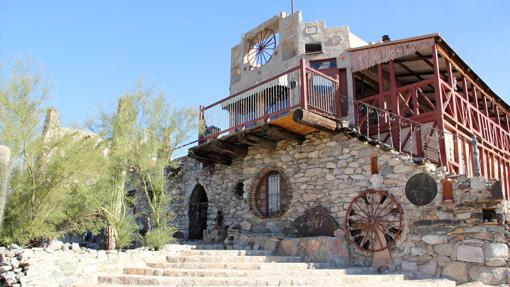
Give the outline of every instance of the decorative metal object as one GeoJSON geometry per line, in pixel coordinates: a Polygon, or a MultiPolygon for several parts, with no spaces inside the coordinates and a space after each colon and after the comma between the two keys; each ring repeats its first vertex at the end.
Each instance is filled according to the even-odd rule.
{"type": "Polygon", "coordinates": [[[276,34],[270,29],[266,29],[256,34],[254,38],[250,42],[250,49],[247,54],[247,59],[249,64],[252,69],[257,68],[264,65],[270,61],[272,57],[277,44],[276,34]]]}
{"type": "Polygon", "coordinates": [[[384,190],[376,190],[371,189],[362,192],[352,200],[347,210],[344,227],[347,240],[354,244],[357,248],[363,251],[374,252],[378,252],[387,249],[397,241],[403,229],[403,211],[400,204],[393,195],[384,190]]]}
{"type": "Polygon", "coordinates": [[[436,196],[438,191],[437,188],[437,184],[433,178],[429,175],[425,173],[420,173],[411,177],[408,181],[405,188],[405,193],[408,200],[413,204],[417,206],[421,206],[426,205],[432,202],[436,196]]]}

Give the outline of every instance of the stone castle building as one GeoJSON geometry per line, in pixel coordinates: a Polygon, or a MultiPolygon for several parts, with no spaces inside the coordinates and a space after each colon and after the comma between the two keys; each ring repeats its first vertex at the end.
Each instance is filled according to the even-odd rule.
{"type": "Polygon", "coordinates": [[[170,206],[183,239],[225,243],[228,248],[266,249],[285,255],[301,255],[311,262],[329,262],[341,266],[387,266],[422,276],[451,278],[459,282],[480,280],[490,284],[506,283],[508,270],[507,222],[510,162],[509,106],[491,90],[445,41],[438,33],[392,41],[386,34],[379,43],[367,43],[352,33],[348,27],[327,27],[323,21],[303,22],[301,12],[288,15],[282,12],[243,35],[239,44],[232,48],[231,63],[230,96],[208,106],[201,106],[199,144],[189,150],[189,156],[180,159],[173,185],[176,201],[170,206]]]}

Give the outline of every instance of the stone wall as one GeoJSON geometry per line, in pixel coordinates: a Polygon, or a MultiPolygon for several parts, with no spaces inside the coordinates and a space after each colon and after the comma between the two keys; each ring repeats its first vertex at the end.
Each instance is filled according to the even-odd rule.
{"type": "MultiPolygon", "coordinates": [[[[144,267],[147,261],[164,260],[166,253],[162,252],[149,251],[142,249],[137,249],[125,251],[107,251],[82,248],[76,243],[69,244],[54,240],[49,243],[47,247],[41,248],[24,249],[13,244],[7,248],[0,246],[0,286],[45,286],[50,287],[88,285],[93,286],[97,284],[97,276],[99,272],[106,273],[120,273],[128,265],[132,267],[144,267]]],[[[179,248],[168,244],[169,249],[179,248]]]]}
{"type": "MultiPolygon", "coordinates": [[[[461,177],[453,178],[454,202],[443,202],[442,185],[447,173],[430,163],[417,164],[411,158],[392,151],[387,151],[342,134],[317,133],[307,136],[305,142],[301,144],[285,141],[280,141],[275,149],[251,148],[244,159],[234,161],[231,166],[202,164],[191,158],[181,158],[180,172],[174,184],[174,197],[179,198],[171,208],[176,213],[175,222],[186,237],[189,222],[187,211],[190,195],[197,183],[204,187],[209,201],[207,234],[206,239],[217,241],[218,229],[226,229],[228,234],[226,241],[231,248],[271,249],[280,252],[282,242],[296,236],[292,223],[307,210],[320,206],[329,212],[342,229],[347,209],[352,199],[360,192],[366,190],[375,184],[395,196],[404,211],[404,229],[396,245],[390,249],[394,265],[398,269],[420,276],[446,276],[461,282],[479,280],[493,284],[505,281],[507,270],[506,240],[504,225],[487,225],[482,222],[482,208],[497,208],[499,215],[505,212],[505,202],[487,200],[490,196],[490,185],[481,179],[467,180],[461,177]],[[287,211],[278,218],[261,218],[250,209],[249,194],[262,170],[275,169],[283,172],[287,178],[291,201],[287,211]],[[405,187],[407,180],[416,173],[427,173],[437,182],[438,194],[431,203],[424,206],[415,206],[406,198],[405,187]],[[378,156],[380,176],[371,176],[371,156],[378,156]],[[240,181],[244,186],[244,195],[240,197],[233,192],[240,181]],[[217,216],[222,213],[222,227],[218,225],[217,216]]],[[[372,254],[362,252],[347,243],[348,253],[347,259],[335,260],[344,265],[367,266],[371,264],[372,254]]],[[[300,245],[301,239],[296,239],[297,244],[308,258],[318,258],[312,253],[306,255],[308,242],[300,245]]]]}

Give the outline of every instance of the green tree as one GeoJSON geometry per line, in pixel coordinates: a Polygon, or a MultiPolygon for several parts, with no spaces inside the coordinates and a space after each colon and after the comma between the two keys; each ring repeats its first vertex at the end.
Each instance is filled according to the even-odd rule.
{"type": "Polygon", "coordinates": [[[95,217],[102,200],[99,193],[90,193],[99,174],[97,166],[104,158],[98,148],[100,141],[92,135],[72,130],[45,131],[42,124],[45,109],[46,91],[42,86],[40,76],[19,60],[9,79],[0,79],[0,142],[11,149],[11,176],[4,224],[2,228],[1,240],[5,243],[15,242],[24,245],[59,236],[65,233],[77,233],[93,229],[96,221],[91,219],[95,217]],[[77,205],[76,200],[80,200],[81,204],[77,205]]]}
{"type": "Polygon", "coordinates": [[[189,140],[192,131],[196,131],[196,112],[192,109],[175,109],[171,107],[163,93],[156,93],[151,89],[147,89],[140,83],[134,91],[123,98],[133,104],[132,106],[134,112],[130,119],[134,119],[132,126],[129,130],[131,142],[127,158],[128,162],[131,182],[144,194],[145,204],[150,208],[151,228],[146,235],[146,242],[149,246],[159,249],[163,245],[171,241],[173,233],[177,230],[169,224],[172,214],[169,208],[170,195],[169,176],[169,170],[175,167],[172,158],[175,148],[189,140]]]}

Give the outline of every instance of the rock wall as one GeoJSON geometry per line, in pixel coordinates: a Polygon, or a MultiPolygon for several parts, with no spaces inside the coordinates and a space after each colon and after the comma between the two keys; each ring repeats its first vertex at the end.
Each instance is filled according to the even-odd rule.
{"type": "MultiPolygon", "coordinates": [[[[182,158],[178,177],[173,184],[175,201],[171,207],[175,214],[175,222],[186,238],[189,223],[188,214],[189,198],[195,186],[199,184],[205,189],[209,201],[206,240],[223,241],[219,234],[227,237],[225,241],[230,248],[272,249],[283,254],[281,245],[296,245],[302,254],[309,259],[333,261],[314,254],[323,248],[308,248],[309,244],[321,246],[332,240],[310,239],[313,243],[302,243],[304,239],[291,239],[296,237],[293,222],[308,210],[320,206],[329,212],[342,229],[348,206],[356,195],[374,185],[392,194],[401,205],[404,213],[404,229],[396,245],[390,249],[395,268],[420,276],[444,276],[463,282],[478,280],[492,284],[500,283],[507,280],[508,265],[507,261],[506,228],[503,224],[506,217],[506,203],[501,200],[491,200],[490,184],[481,179],[466,179],[459,177],[451,179],[454,198],[452,203],[443,201],[443,184],[447,175],[443,170],[430,163],[417,164],[411,158],[392,151],[387,151],[342,134],[317,133],[307,136],[305,142],[301,144],[285,141],[280,141],[275,149],[251,148],[244,159],[234,161],[231,166],[202,164],[191,158],[182,158]],[[253,190],[262,171],[272,169],[282,171],[288,180],[290,203],[285,213],[277,218],[261,218],[251,209],[249,193],[253,190]],[[437,184],[438,193],[430,204],[419,206],[412,204],[405,195],[405,187],[409,177],[419,173],[428,173],[437,184]],[[485,207],[497,210],[500,225],[489,225],[483,222],[482,211],[485,207]],[[371,176],[371,159],[373,155],[378,158],[379,176],[371,176]],[[241,197],[235,191],[238,183],[242,183],[244,192],[241,197]],[[225,234],[218,231],[225,229],[225,234]]],[[[347,243],[348,256],[334,261],[341,265],[369,266],[373,255],[362,251],[347,243]]]]}

